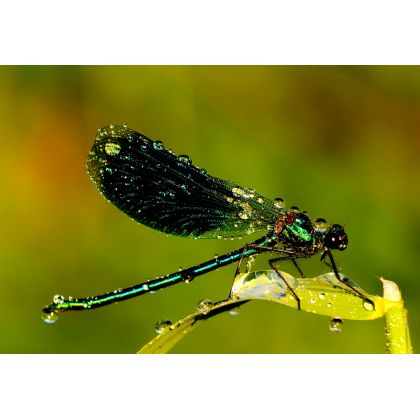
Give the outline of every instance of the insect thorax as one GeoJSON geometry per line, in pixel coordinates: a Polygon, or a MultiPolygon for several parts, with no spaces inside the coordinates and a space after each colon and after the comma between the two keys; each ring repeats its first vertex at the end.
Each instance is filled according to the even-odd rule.
{"type": "Polygon", "coordinates": [[[315,230],[310,218],[304,213],[287,212],[284,219],[277,223],[277,240],[282,244],[300,254],[309,256],[318,252],[322,247],[323,239],[323,235],[315,230]]]}

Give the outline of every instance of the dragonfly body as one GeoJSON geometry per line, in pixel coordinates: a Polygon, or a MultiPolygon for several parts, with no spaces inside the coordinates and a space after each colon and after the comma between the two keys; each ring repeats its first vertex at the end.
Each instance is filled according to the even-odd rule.
{"type": "Polygon", "coordinates": [[[89,298],[65,299],[59,296],[48,306],[43,309],[46,314],[75,310],[91,309],[134,297],[184,281],[188,281],[215,269],[263,252],[272,251],[292,260],[310,257],[322,251],[322,259],[329,255],[334,271],[338,275],[330,250],[334,249],[343,250],[347,247],[348,239],[341,224],[329,224],[323,219],[312,220],[296,208],[286,210],[281,199],[271,200],[248,188],[244,188],[234,183],[210,176],[206,171],[192,164],[191,159],[184,155],[176,156],[159,141],[154,141],[124,126],[110,126],[99,130],[87,162],[89,174],[98,190],[113,204],[136,221],[168,234],[196,238],[216,238],[237,237],[257,231],[266,231],[261,238],[236,250],[187,269],[126,288],[89,298]]]}

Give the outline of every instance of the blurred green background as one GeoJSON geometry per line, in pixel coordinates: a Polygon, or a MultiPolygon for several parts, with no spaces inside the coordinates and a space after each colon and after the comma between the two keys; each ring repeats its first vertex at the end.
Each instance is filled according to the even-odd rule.
{"type": "MultiPolygon", "coordinates": [[[[314,217],[324,217],[329,221],[344,224],[350,240],[347,251],[335,254],[340,269],[368,292],[382,294],[378,275],[398,282],[408,309],[414,351],[420,347],[420,290],[416,268],[420,246],[419,192],[420,170],[420,67],[319,67],[131,66],[7,67],[0,67],[1,162],[0,170],[2,235],[0,254],[1,307],[1,353],[133,353],[155,335],[154,323],[163,318],[176,320],[193,311],[199,299],[221,300],[227,296],[236,266],[229,266],[197,279],[189,285],[182,284],[145,296],[92,311],[62,314],[58,322],[50,326],[41,321],[41,309],[57,293],[79,297],[101,293],[194,265],[243,245],[246,241],[195,240],[171,237],[135,223],[103,199],[88,178],[84,163],[98,129],[111,123],[124,124],[154,139],[160,139],[178,154],[189,154],[195,163],[215,176],[229,179],[271,198],[283,196],[288,206],[297,205],[314,217]]],[[[236,317],[225,313],[208,321],[174,347],[178,353],[384,353],[384,320],[367,322],[345,321],[342,334],[329,332],[328,318],[297,311],[273,303],[255,302],[243,306],[236,317]]],[[[315,257],[301,264],[307,275],[316,275],[329,270],[315,257]]],[[[268,267],[262,255],[254,268],[268,267]]],[[[286,264],[283,269],[294,273],[293,267],[286,264]]]]}

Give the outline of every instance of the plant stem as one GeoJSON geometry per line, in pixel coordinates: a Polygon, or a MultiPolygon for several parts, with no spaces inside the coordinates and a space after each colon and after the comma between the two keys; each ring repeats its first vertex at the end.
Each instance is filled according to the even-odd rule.
{"type": "Polygon", "coordinates": [[[396,354],[404,354],[413,353],[410,337],[407,316],[407,311],[404,306],[400,291],[398,287],[394,282],[381,278],[383,285],[384,293],[385,315],[385,325],[386,347],[387,353],[396,354]]]}

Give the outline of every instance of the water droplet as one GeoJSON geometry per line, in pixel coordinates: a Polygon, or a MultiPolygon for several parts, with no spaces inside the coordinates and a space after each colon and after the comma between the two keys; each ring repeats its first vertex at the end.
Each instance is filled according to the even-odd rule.
{"type": "Polygon", "coordinates": [[[194,276],[192,274],[188,273],[187,273],[184,278],[184,282],[187,284],[191,283],[194,279],[194,276]]]}
{"type": "Polygon", "coordinates": [[[155,330],[157,334],[161,334],[166,328],[170,328],[172,326],[172,322],[170,320],[166,319],[162,319],[155,324],[155,330]]]}
{"type": "Polygon", "coordinates": [[[158,140],[153,142],[153,146],[155,150],[162,150],[164,147],[164,145],[162,141],[158,140]]]}
{"type": "Polygon", "coordinates": [[[329,327],[330,331],[335,332],[342,332],[343,319],[336,317],[330,320],[329,327]]]}
{"type": "Polygon", "coordinates": [[[240,308],[239,307],[232,309],[227,313],[232,316],[236,316],[240,314],[239,313],[240,308]]]}
{"type": "Polygon", "coordinates": [[[216,253],[215,255],[214,253],[214,258],[217,259],[218,259],[219,255],[216,253]]]}
{"type": "Polygon", "coordinates": [[[127,123],[124,123],[123,126],[124,129],[127,129],[128,127],[127,123]]]}
{"type": "Polygon", "coordinates": [[[245,212],[241,212],[240,214],[239,212],[239,217],[244,220],[245,220],[249,219],[249,215],[245,212]]]}
{"type": "Polygon", "coordinates": [[[55,295],[53,298],[53,303],[57,304],[61,304],[64,303],[65,299],[64,296],[60,295],[55,295]]]}
{"type": "Polygon", "coordinates": [[[119,154],[121,150],[121,145],[117,143],[110,142],[105,144],[105,151],[107,155],[113,156],[119,154]]]}
{"type": "Polygon", "coordinates": [[[193,162],[192,161],[190,157],[186,155],[179,155],[177,159],[178,159],[179,162],[184,164],[189,165],[193,162]]]}
{"type": "Polygon", "coordinates": [[[300,211],[299,207],[295,206],[291,206],[289,210],[292,212],[294,212],[299,213],[300,211]]]}
{"type": "Polygon", "coordinates": [[[233,189],[232,187],[232,192],[234,196],[238,198],[243,196],[243,191],[242,189],[238,187],[234,187],[233,189]]]}
{"type": "Polygon", "coordinates": [[[246,232],[248,235],[254,233],[255,230],[254,229],[252,225],[246,230],[246,232]]]}
{"type": "Polygon", "coordinates": [[[207,299],[201,299],[197,304],[197,310],[202,313],[206,313],[210,311],[213,308],[214,304],[211,300],[207,299]]]}
{"type": "Polygon", "coordinates": [[[318,218],[314,220],[313,221],[312,223],[314,228],[320,230],[327,230],[329,226],[326,220],[327,219],[322,218],[318,218]]]}
{"type": "Polygon", "coordinates": [[[325,299],[325,293],[321,292],[321,294],[320,292],[318,296],[319,298],[320,299],[325,299]]]}
{"type": "Polygon", "coordinates": [[[203,168],[198,171],[203,175],[208,175],[208,171],[207,173],[206,169],[203,169],[203,168]]]}
{"type": "Polygon", "coordinates": [[[146,284],[143,285],[143,290],[148,291],[149,291],[149,286],[146,284]]]}
{"type": "Polygon", "coordinates": [[[260,197],[258,197],[256,201],[261,204],[265,201],[260,197]]]}
{"type": "Polygon", "coordinates": [[[285,206],[285,202],[282,198],[278,197],[273,200],[275,207],[276,207],[280,209],[284,209],[285,206]]]}
{"type": "Polygon", "coordinates": [[[222,239],[222,235],[217,235],[217,239],[222,239]]]}
{"type": "Polygon", "coordinates": [[[332,306],[331,302],[329,302],[325,305],[329,308],[333,307],[332,306]]]}
{"type": "Polygon", "coordinates": [[[312,298],[310,300],[311,305],[312,304],[316,303],[316,299],[312,298]]]}
{"type": "Polygon", "coordinates": [[[255,261],[255,257],[253,256],[249,256],[246,262],[245,272],[248,273],[252,270],[252,267],[255,261]]]}
{"type": "Polygon", "coordinates": [[[112,168],[108,167],[105,168],[106,172],[108,172],[111,176],[113,172],[112,168]]]}
{"type": "Polygon", "coordinates": [[[373,311],[375,308],[374,304],[371,300],[367,299],[366,298],[363,302],[363,306],[365,309],[365,310],[369,311],[373,311]]]}
{"type": "Polygon", "coordinates": [[[52,311],[53,312],[45,312],[42,314],[42,318],[44,322],[48,324],[52,324],[56,322],[57,321],[59,317],[56,313],[52,311]]]}

